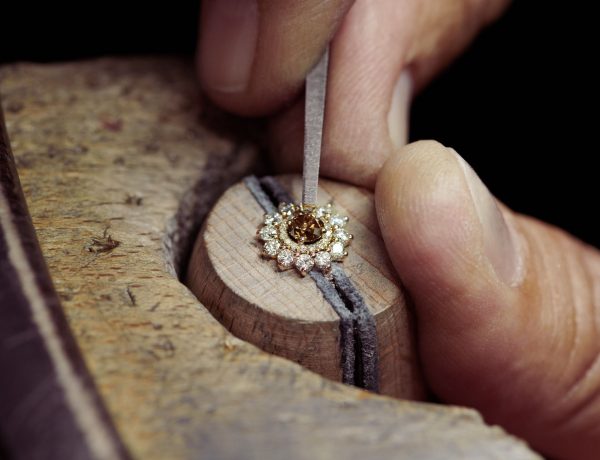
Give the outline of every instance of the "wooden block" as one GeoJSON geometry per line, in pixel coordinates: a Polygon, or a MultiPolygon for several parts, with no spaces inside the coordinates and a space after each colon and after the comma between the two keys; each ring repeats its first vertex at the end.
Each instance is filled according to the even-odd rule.
{"type": "MultiPolygon", "coordinates": [[[[332,380],[342,381],[340,319],[310,276],[302,277],[296,270],[278,271],[275,261],[261,257],[262,246],[255,235],[263,220],[264,211],[245,184],[241,182],[230,188],[220,199],[212,210],[196,243],[190,266],[188,284],[201,301],[208,306],[215,317],[235,335],[256,345],[264,350],[292,360],[332,380]]],[[[376,323],[378,358],[378,371],[380,392],[387,395],[410,399],[422,399],[425,392],[417,360],[412,313],[387,254],[379,232],[372,194],[366,190],[322,179],[320,186],[320,201],[324,204],[332,201],[337,212],[350,218],[347,228],[355,237],[343,262],[343,268],[363,297],[376,323]]],[[[292,195],[297,203],[301,196],[301,178],[297,176],[282,176],[277,179],[292,195]]]]}

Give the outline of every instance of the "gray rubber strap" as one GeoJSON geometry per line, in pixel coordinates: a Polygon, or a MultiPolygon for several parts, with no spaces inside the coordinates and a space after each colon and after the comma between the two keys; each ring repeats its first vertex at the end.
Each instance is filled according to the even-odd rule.
{"type": "Polygon", "coordinates": [[[347,384],[360,386],[364,388],[356,379],[357,374],[356,363],[356,344],[354,322],[354,318],[352,313],[346,306],[336,289],[335,285],[324,276],[321,272],[311,271],[310,274],[317,286],[321,291],[326,301],[331,305],[333,309],[340,318],[340,330],[341,340],[340,340],[342,368],[342,381],[347,384]]]}
{"type": "Polygon", "coordinates": [[[339,264],[333,264],[332,268],[333,282],[339,294],[348,308],[352,308],[355,341],[358,342],[355,346],[357,355],[355,359],[359,362],[355,367],[355,381],[360,383],[359,386],[374,391],[379,391],[378,376],[378,354],[376,325],[375,320],[365,302],[363,297],[339,264]]]}
{"type": "MultiPolygon", "coordinates": [[[[362,296],[346,274],[340,264],[333,263],[332,268],[333,281],[328,280],[321,272],[311,270],[310,274],[326,300],[340,318],[342,377],[344,383],[355,385],[368,390],[377,392],[379,388],[378,381],[378,359],[377,338],[375,321],[362,296]]],[[[273,212],[277,209],[275,205],[281,202],[293,202],[292,198],[274,177],[267,176],[258,180],[255,176],[249,176],[244,179],[245,184],[256,200],[267,213],[273,212]]]]}
{"type": "Polygon", "coordinates": [[[266,176],[258,180],[255,178],[259,184],[261,188],[270,198],[271,202],[276,208],[279,203],[283,202],[288,203],[292,203],[293,199],[289,193],[279,183],[276,179],[270,176],[266,176]]]}

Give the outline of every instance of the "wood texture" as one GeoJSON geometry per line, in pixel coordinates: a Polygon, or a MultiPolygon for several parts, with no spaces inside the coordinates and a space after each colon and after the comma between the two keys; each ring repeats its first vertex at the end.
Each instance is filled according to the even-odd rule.
{"type": "Polygon", "coordinates": [[[53,458],[85,460],[89,459],[120,460],[128,458],[125,450],[87,370],[68,326],[40,249],[18,177],[4,124],[3,112],[0,106],[0,458],[22,460],[53,458]]]}
{"type": "Polygon", "coordinates": [[[135,457],[147,459],[209,458],[214,459],[328,459],[403,458],[420,459],[538,459],[522,442],[484,424],[476,412],[459,408],[407,402],[374,395],[324,379],[298,365],[269,354],[232,336],[173,275],[174,257],[185,258],[185,243],[211,202],[229,184],[248,172],[255,158],[254,150],[209,131],[199,120],[202,108],[195,88],[192,65],[175,59],[134,59],[129,58],[51,65],[13,65],[0,69],[0,89],[5,102],[7,125],[33,221],[71,329],[121,436],[135,457]]]}
{"type": "MultiPolygon", "coordinates": [[[[243,183],[239,183],[228,190],[219,200],[207,218],[203,231],[196,243],[190,266],[189,284],[191,289],[229,331],[269,352],[288,358],[333,380],[342,381],[339,318],[310,277],[302,277],[294,270],[278,272],[274,261],[261,258],[261,245],[254,236],[263,219],[264,212],[243,183]]],[[[372,192],[323,179],[320,184],[320,197],[322,204],[334,202],[336,211],[351,218],[347,228],[355,237],[343,266],[346,272],[363,296],[376,322],[379,356],[379,381],[381,394],[411,399],[423,399],[425,390],[418,364],[412,316],[379,234],[372,192]]],[[[292,195],[296,201],[300,201],[302,184],[300,176],[284,176],[277,179],[292,195]]]]}

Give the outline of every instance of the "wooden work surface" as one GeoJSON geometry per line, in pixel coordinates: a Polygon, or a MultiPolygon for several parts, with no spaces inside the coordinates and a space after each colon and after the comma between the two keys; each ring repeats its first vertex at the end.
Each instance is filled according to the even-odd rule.
{"type": "Polygon", "coordinates": [[[189,234],[195,230],[211,204],[227,186],[249,172],[256,160],[255,150],[204,129],[191,64],[173,58],[136,59],[128,58],[53,65],[13,65],[0,68],[0,89],[15,157],[36,230],[66,315],[89,368],[119,432],[134,457],[149,459],[207,458],[214,459],[327,459],[408,458],[537,459],[521,442],[483,424],[478,414],[471,410],[385,398],[328,381],[288,361],[270,355],[230,335],[174,276],[173,268],[189,251],[189,234]]]}

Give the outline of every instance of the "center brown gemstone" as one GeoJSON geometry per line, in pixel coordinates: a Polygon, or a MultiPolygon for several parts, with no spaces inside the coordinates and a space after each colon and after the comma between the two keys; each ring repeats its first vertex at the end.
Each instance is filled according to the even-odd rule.
{"type": "Polygon", "coordinates": [[[295,242],[303,244],[311,244],[317,242],[322,238],[325,225],[323,221],[310,213],[300,212],[292,218],[288,225],[288,234],[295,242]]]}

